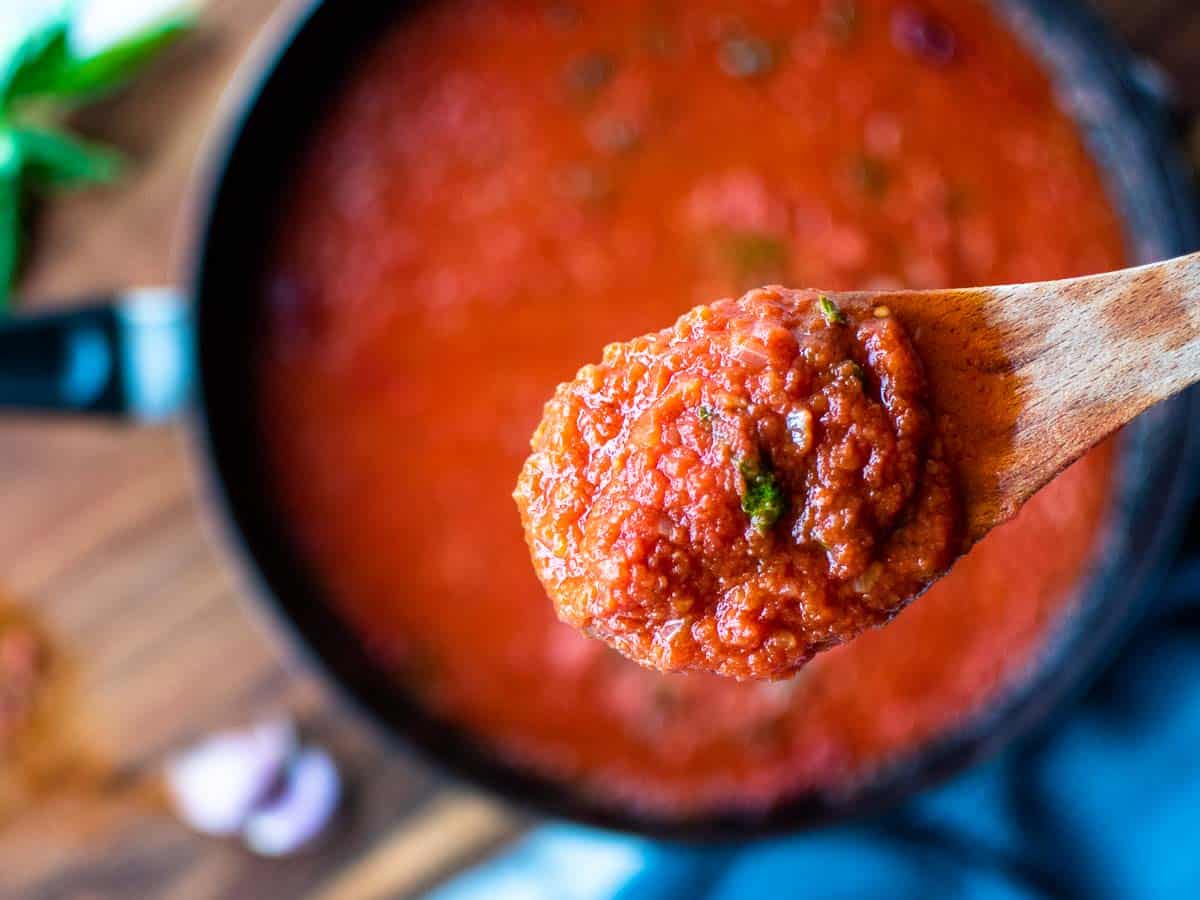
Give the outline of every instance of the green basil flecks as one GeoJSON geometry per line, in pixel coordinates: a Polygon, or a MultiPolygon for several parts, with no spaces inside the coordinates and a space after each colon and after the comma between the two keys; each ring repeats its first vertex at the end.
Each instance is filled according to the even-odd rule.
{"type": "Polygon", "coordinates": [[[783,490],[771,469],[767,466],[744,460],[739,465],[739,470],[744,480],[744,490],[741,503],[743,512],[748,515],[755,530],[762,534],[768,533],[786,510],[786,499],[783,490]]]}
{"type": "Polygon", "coordinates": [[[828,296],[822,295],[818,298],[818,305],[822,316],[829,325],[841,325],[846,324],[848,320],[845,315],[836,304],[828,296]]]}

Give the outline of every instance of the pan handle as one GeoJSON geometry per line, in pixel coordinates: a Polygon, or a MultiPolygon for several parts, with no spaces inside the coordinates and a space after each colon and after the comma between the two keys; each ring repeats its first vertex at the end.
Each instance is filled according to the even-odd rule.
{"type": "Polygon", "coordinates": [[[191,396],[194,371],[189,310],[179,293],[170,289],[139,289],[96,298],[66,309],[18,316],[0,322],[0,410],[48,411],[91,414],[150,422],[166,421],[185,408],[191,396]]]}

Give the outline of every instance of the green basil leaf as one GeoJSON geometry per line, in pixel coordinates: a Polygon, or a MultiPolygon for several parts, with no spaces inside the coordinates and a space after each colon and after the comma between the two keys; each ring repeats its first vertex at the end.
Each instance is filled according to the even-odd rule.
{"type": "Polygon", "coordinates": [[[11,293],[16,275],[21,244],[22,230],[20,216],[22,179],[18,173],[0,174],[0,312],[7,310],[11,293]]]}
{"type": "Polygon", "coordinates": [[[120,173],[123,163],[122,155],[109,148],[80,140],[64,133],[42,128],[16,127],[9,132],[18,149],[27,176],[37,185],[47,187],[64,187],[85,184],[110,182],[120,173]]]}
{"type": "Polygon", "coordinates": [[[66,20],[55,18],[36,27],[18,42],[7,58],[0,58],[0,98],[6,99],[19,92],[18,85],[32,78],[36,80],[44,78],[49,71],[56,69],[70,59],[67,44],[68,26],[66,20]]]}
{"type": "Polygon", "coordinates": [[[818,299],[818,305],[822,316],[829,325],[845,325],[848,321],[845,315],[837,305],[828,297],[824,295],[820,295],[818,299]]]}
{"type": "Polygon", "coordinates": [[[746,485],[741,502],[743,511],[750,516],[753,527],[762,534],[768,533],[787,509],[787,498],[779,481],[771,469],[768,461],[757,463],[746,460],[742,460],[738,467],[746,485]]]}
{"type": "Polygon", "coordinates": [[[71,55],[68,42],[63,41],[61,49],[55,51],[40,65],[26,67],[11,85],[10,97],[85,98],[107,93],[123,85],[158,52],[175,40],[192,25],[194,16],[189,13],[180,13],[163,20],[89,57],[77,59],[71,55]]]}

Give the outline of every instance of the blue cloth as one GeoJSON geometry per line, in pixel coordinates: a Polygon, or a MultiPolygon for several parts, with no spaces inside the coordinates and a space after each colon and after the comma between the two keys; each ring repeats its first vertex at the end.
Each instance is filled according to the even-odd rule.
{"type": "Polygon", "coordinates": [[[1120,658],[1075,708],[1050,728],[882,817],[809,834],[726,847],[680,846],[566,826],[538,828],[512,848],[432,893],[434,900],[740,900],[799,897],[809,900],[964,898],[968,900],[1012,900],[1047,897],[1128,900],[1200,897],[1200,764],[1200,559],[1190,553],[1149,616],[1128,642],[1120,658]]]}

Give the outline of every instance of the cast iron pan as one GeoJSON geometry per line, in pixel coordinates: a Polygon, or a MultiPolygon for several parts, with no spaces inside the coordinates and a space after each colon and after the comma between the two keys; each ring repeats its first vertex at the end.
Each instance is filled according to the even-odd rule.
{"type": "MultiPolygon", "coordinates": [[[[655,836],[695,839],[742,838],[820,826],[882,808],[994,751],[1045,718],[1086,681],[1157,587],[1183,529],[1199,472],[1194,393],[1158,407],[1127,429],[1120,440],[1117,501],[1099,563],[1081,591],[1077,611],[1059,629],[1037,670],[989,713],[844,798],[805,794],[760,815],[719,814],[684,820],[650,818],[607,806],[567,785],[512,768],[460,729],[422,709],[385,671],[373,665],[360,640],[332,611],[313,572],[289,541],[283,518],[271,501],[269,470],[260,452],[252,393],[264,260],[276,228],[280,194],[313,125],[373,38],[402,16],[412,4],[331,1],[308,4],[292,21],[285,36],[252,73],[226,139],[214,157],[196,240],[191,288],[195,303],[195,354],[199,363],[198,450],[229,539],[255,583],[257,596],[315,667],[396,744],[414,749],[445,771],[543,814],[655,836]]],[[[997,5],[1058,77],[1065,104],[1079,117],[1125,219],[1132,254],[1143,262],[1196,249],[1196,213],[1184,171],[1172,151],[1168,123],[1158,103],[1132,78],[1132,60],[1082,8],[1064,0],[1010,0],[997,5]]]]}

